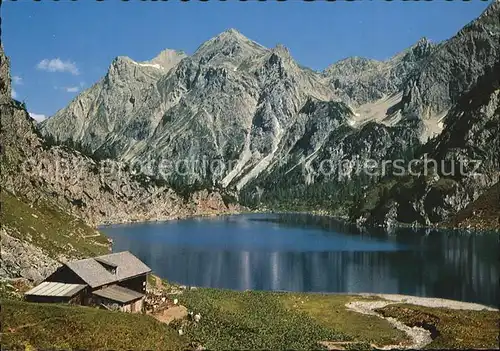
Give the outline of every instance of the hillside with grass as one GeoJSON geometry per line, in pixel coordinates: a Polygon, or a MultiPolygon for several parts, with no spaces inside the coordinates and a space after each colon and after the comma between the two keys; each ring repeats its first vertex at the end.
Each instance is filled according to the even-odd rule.
{"type": "Polygon", "coordinates": [[[371,349],[370,344],[383,345],[405,344],[408,340],[406,334],[392,327],[390,323],[375,316],[365,316],[348,310],[344,304],[362,297],[342,295],[303,294],[248,291],[242,292],[214,289],[199,289],[186,292],[180,300],[193,310],[201,312],[205,322],[194,328],[186,328],[187,335],[194,340],[201,342],[209,349],[319,349],[321,341],[338,342],[349,342],[353,348],[371,349]]]}
{"type": "Polygon", "coordinates": [[[0,213],[0,219],[4,229],[11,235],[21,240],[26,240],[45,251],[51,258],[80,258],[105,254],[110,251],[110,242],[103,234],[87,225],[80,219],[59,210],[50,205],[41,203],[30,204],[4,190],[1,194],[2,207],[0,213]]]}
{"type": "Polygon", "coordinates": [[[15,350],[50,349],[110,350],[184,350],[190,348],[187,339],[180,337],[175,330],[149,316],[102,310],[88,307],[53,304],[30,303],[19,301],[2,299],[2,311],[1,315],[2,333],[2,349],[15,350]]]}
{"type": "MultiPolygon", "coordinates": [[[[403,349],[408,348],[441,349],[445,348],[474,349],[480,348],[498,349],[498,311],[447,300],[422,299],[425,301],[388,300],[383,296],[373,296],[245,291],[235,291],[203,288],[187,289],[174,284],[162,283],[169,300],[176,299],[189,310],[200,315],[198,323],[190,318],[175,319],[168,324],[156,320],[153,315],[132,314],[73,305],[31,303],[20,301],[21,294],[12,292],[13,286],[7,287],[3,284],[0,293],[2,306],[1,321],[2,349],[16,350],[39,349],[146,350],[199,350],[203,349],[218,350],[243,349],[318,350],[403,349]],[[370,306],[365,312],[357,310],[356,306],[370,306]]],[[[157,278],[148,280],[149,287],[161,279],[157,278]]]]}
{"type": "Polygon", "coordinates": [[[25,278],[31,281],[40,281],[55,270],[60,262],[65,262],[69,260],[108,253],[111,248],[107,238],[98,231],[88,226],[80,219],[70,215],[53,206],[40,201],[32,203],[3,189],[0,196],[1,205],[0,211],[2,250],[0,276],[6,278],[25,278]]]}

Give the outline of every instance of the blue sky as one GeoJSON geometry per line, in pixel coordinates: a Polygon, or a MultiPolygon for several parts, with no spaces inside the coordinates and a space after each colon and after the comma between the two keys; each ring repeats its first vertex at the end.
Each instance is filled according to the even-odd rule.
{"type": "Polygon", "coordinates": [[[82,0],[76,2],[62,1],[40,1],[21,0],[16,2],[5,1],[1,7],[2,23],[2,41],[6,53],[11,59],[13,86],[17,99],[26,102],[30,112],[48,116],[67,105],[81,90],[89,87],[103,76],[114,57],[124,55],[138,61],[151,59],[165,48],[182,50],[191,55],[201,43],[229,28],[235,28],[248,37],[267,47],[272,47],[280,43],[288,47],[299,64],[321,71],[332,63],[349,56],[361,56],[379,59],[385,59],[413,44],[424,35],[436,43],[453,36],[459,29],[479,15],[491,1],[472,0],[468,2],[436,0],[432,1],[408,2],[397,0],[390,2],[380,0],[347,2],[305,2],[294,0],[283,2],[193,1],[143,2],[138,1],[122,2],[109,0],[101,2],[82,0]]]}

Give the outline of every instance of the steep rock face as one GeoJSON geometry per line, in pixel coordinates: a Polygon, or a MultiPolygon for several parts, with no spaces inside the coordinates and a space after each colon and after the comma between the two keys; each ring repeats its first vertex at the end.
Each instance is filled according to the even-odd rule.
{"type": "Polygon", "coordinates": [[[142,140],[153,132],[153,127],[148,123],[149,118],[145,120],[141,111],[151,111],[158,107],[153,98],[159,94],[156,88],[156,82],[163,73],[169,71],[158,64],[138,63],[126,57],[117,57],[111,64],[107,74],[103,79],[81,94],[77,99],[73,100],[67,108],[57,112],[55,116],[42,125],[42,133],[46,128],[57,131],[50,136],[60,142],[70,139],[88,147],[93,151],[99,148],[111,134],[116,135],[123,135],[123,140],[142,140]],[[94,116],[91,120],[86,116],[94,116]],[[60,118],[63,114],[67,118],[60,118]]]}
{"type": "Polygon", "coordinates": [[[285,177],[289,176],[292,171],[292,177],[296,183],[310,183],[315,181],[315,174],[319,167],[311,167],[311,163],[317,160],[321,161],[325,159],[329,150],[328,144],[332,142],[340,144],[345,136],[354,130],[350,125],[350,120],[353,115],[351,110],[344,102],[325,101],[309,98],[299,111],[294,123],[284,132],[280,142],[277,146],[274,159],[270,160],[265,172],[261,176],[251,180],[246,187],[261,186],[265,188],[269,185],[283,182],[285,177]]]}
{"type": "Polygon", "coordinates": [[[500,60],[495,65],[479,78],[477,84],[467,93],[462,96],[444,120],[445,126],[443,133],[427,144],[425,150],[435,159],[452,159],[477,160],[481,162],[480,169],[489,172],[499,171],[500,167],[499,159],[500,145],[500,60]]]}
{"type": "MultiPolygon", "coordinates": [[[[47,241],[43,233],[39,233],[31,223],[35,220],[42,220],[46,218],[40,218],[40,213],[35,214],[32,206],[24,204],[28,212],[20,216],[19,213],[20,201],[7,201],[14,198],[9,194],[9,190],[4,181],[10,176],[20,177],[16,174],[19,170],[18,166],[21,159],[27,155],[20,153],[12,152],[12,141],[6,133],[6,125],[13,123],[13,128],[18,126],[9,114],[21,109],[19,102],[11,100],[11,87],[9,65],[8,60],[4,54],[2,45],[0,47],[0,111],[2,118],[1,142],[2,150],[2,168],[1,177],[2,183],[1,197],[2,205],[0,211],[2,226],[0,231],[1,245],[0,268],[0,278],[23,278],[33,281],[40,281],[58,267],[56,256],[33,243],[34,238],[47,241]]],[[[29,135],[34,132],[33,123],[24,132],[18,131],[20,141],[29,144],[30,140],[29,135]]],[[[70,257],[72,253],[70,249],[64,252],[64,257],[70,257]]],[[[63,234],[67,235],[78,235],[70,231],[63,234]]],[[[91,238],[88,243],[91,247],[95,238],[91,238]]],[[[56,208],[49,211],[53,214],[58,212],[56,208]]]]}
{"type": "Polygon", "coordinates": [[[478,79],[490,71],[500,58],[500,2],[494,1],[480,17],[463,28],[452,38],[438,45],[426,59],[423,64],[414,71],[404,88],[403,101],[403,113],[412,116],[418,116],[425,118],[448,111],[458,100],[460,96],[467,92],[476,85],[478,79]]]}
{"type": "MultiPolygon", "coordinates": [[[[444,119],[445,127],[442,133],[436,138],[430,141],[422,148],[420,157],[422,168],[426,159],[437,161],[428,165],[428,173],[420,176],[398,181],[392,185],[385,196],[380,196],[376,205],[372,207],[361,206],[361,210],[355,211],[352,219],[370,224],[381,225],[387,224],[385,218],[392,207],[397,208],[395,219],[400,222],[422,224],[428,225],[445,221],[450,224],[450,219],[454,214],[463,210],[500,180],[500,65],[498,61],[494,67],[478,80],[477,84],[468,92],[462,95],[444,119]]],[[[451,219],[451,223],[460,223],[451,219]]]]}
{"type": "Polygon", "coordinates": [[[445,223],[446,226],[473,229],[485,230],[500,227],[500,183],[497,183],[488,189],[477,199],[462,210],[457,213],[445,223]]]}
{"type": "Polygon", "coordinates": [[[166,49],[161,52],[156,57],[149,61],[142,63],[138,63],[138,65],[147,66],[148,64],[153,66],[155,68],[160,68],[167,72],[177,65],[181,60],[187,56],[184,52],[174,50],[166,49]]]}
{"type": "Polygon", "coordinates": [[[11,95],[12,91],[11,84],[11,78],[9,62],[3,53],[3,48],[0,44],[0,103],[1,105],[9,103],[11,100],[11,95]]]}
{"type": "Polygon", "coordinates": [[[375,120],[392,126],[402,120],[421,119],[424,123],[420,140],[424,142],[440,133],[443,127],[443,118],[460,97],[474,87],[478,79],[486,74],[500,58],[500,24],[499,20],[500,6],[496,0],[480,17],[466,26],[450,39],[438,44],[433,44],[424,38],[407,50],[384,62],[356,57],[346,59],[330,66],[324,73],[330,79],[338,94],[353,106],[360,122],[375,120]]]}
{"type": "Polygon", "coordinates": [[[353,106],[358,106],[375,101],[402,91],[407,79],[414,69],[434,51],[435,45],[425,38],[421,38],[415,45],[404,51],[385,61],[379,61],[371,59],[359,57],[353,57],[345,59],[334,64],[329,67],[324,71],[324,75],[329,78],[337,93],[342,95],[341,96],[353,106]]]}

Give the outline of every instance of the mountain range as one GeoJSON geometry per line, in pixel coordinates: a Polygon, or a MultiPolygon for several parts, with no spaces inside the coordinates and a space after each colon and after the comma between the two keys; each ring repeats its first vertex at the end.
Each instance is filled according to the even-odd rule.
{"type": "MultiPolygon", "coordinates": [[[[239,203],[250,207],[293,210],[324,210],[363,223],[386,225],[395,222],[424,225],[441,223],[469,205],[499,181],[499,141],[498,85],[500,54],[500,1],[494,1],[483,14],[445,42],[433,43],[424,38],[402,52],[383,62],[356,56],[334,63],[321,73],[299,65],[283,45],[268,49],[231,28],[202,44],[193,55],[167,49],[150,61],[138,62],[126,57],[115,58],[104,77],[62,109],[36,127],[47,144],[70,146],[97,162],[107,159],[141,168],[143,174],[174,189],[197,189],[232,194],[239,203]],[[481,165],[471,174],[447,174],[441,169],[433,168],[431,174],[394,176],[394,170],[374,176],[340,168],[347,161],[360,163],[418,159],[421,168],[424,156],[448,163],[481,160],[481,165]],[[203,160],[219,166],[206,168],[203,160]]],[[[84,193],[79,200],[86,205],[90,200],[84,193]]]]}

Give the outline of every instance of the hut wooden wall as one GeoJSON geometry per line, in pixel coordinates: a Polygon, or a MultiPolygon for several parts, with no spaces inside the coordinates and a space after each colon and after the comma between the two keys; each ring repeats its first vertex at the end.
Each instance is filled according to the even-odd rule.
{"type": "Polygon", "coordinates": [[[119,282],[118,285],[122,286],[127,288],[144,294],[146,292],[146,288],[147,274],[146,274],[139,276],[119,282]]]}

